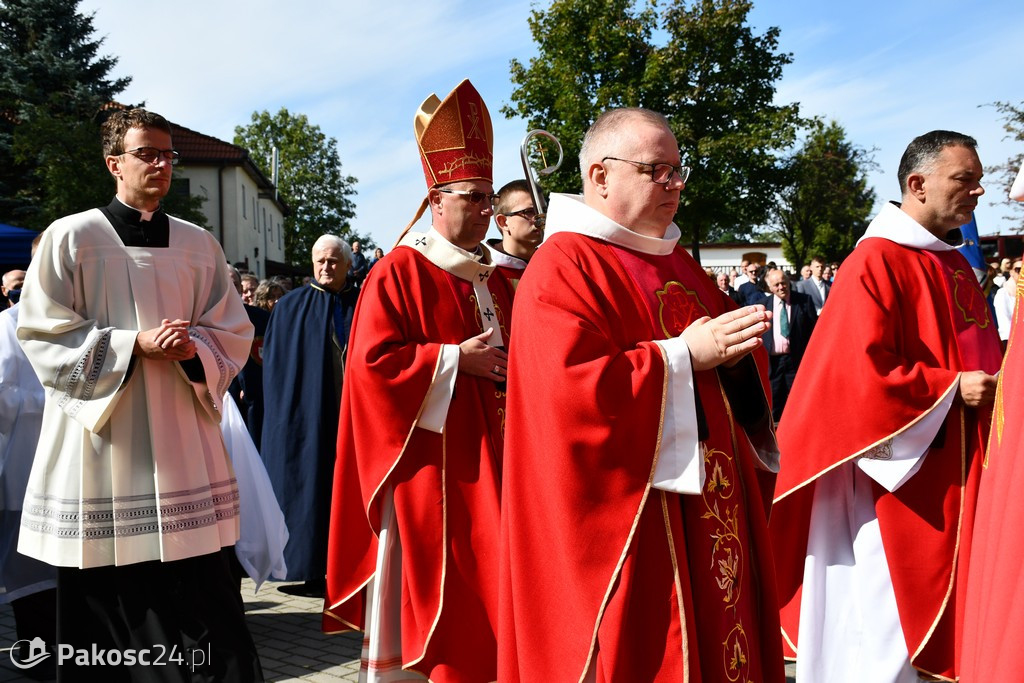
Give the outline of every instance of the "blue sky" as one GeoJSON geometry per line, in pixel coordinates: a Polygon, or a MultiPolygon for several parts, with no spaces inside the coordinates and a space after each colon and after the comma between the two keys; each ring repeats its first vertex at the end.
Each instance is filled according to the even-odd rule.
{"type": "MultiPolygon", "coordinates": [[[[120,58],[114,74],[134,77],[121,101],[146,103],[149,108],[186,127],[230,141],[236,125],[246,125],[253,111],[287,109],[305,114],[329,136],[336,138],[345,173],[358,177],[354,229],[371,235],[387,250],[414,213],[426,190],[412,132],[412,119],[419,105],[433,91],[442,97],[464,77],[472,79],[490,108],[495,131],[495,186],[523,175],[518,149],[526,124],[499,114],[512,90],[507,68],[511,58],[526,62],[536,51],[526,22],[532,5],[526,0],[489,3],[455,0],[434,0],[429,3],[363,3],[302,0],[255,0],[245,3],[180,0],[172,4],[117,0],[84,0],[78,9],[93,13],[97,36],[106,38],[101,52],[120,58]]],[[[838,120],[854,143],[874,151],[879,169],[868,176],[880,200],[899,199],[895,170],[904,147],[913,136],[940,127],[976,136],[983,164],[994,165],[1024,152],[1024,143],[1008,141],[992,101],[1024,102],[1024,6],[1017,0],[971,3],[936,0],[842,3],[802,0],[766,0],[755,4],[749,22],[759,33],[771,26],[780,27],[780,48],[794,56],[778,85],[778,102],[800,102],[802,113],[838,120]]],[[[991,181],[976,213],[982,232],[1008,231],[1016,223],[1002,218],[1010,214],[1005,188],[991,181]]]]}

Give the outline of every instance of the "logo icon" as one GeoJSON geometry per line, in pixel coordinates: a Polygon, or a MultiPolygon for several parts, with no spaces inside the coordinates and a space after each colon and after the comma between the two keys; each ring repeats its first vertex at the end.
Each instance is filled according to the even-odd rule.
{"type": "Polygon", "coordinates": [[[37,636],[31,640],[18,640],[10,649],[10,655],[12,663],[17,667],[21,669],[27,669],[32,667],[48,658],[52,655],[47,649],[45,641],[40,637],[37,636]],[[24,650],[21,646],[22,643],[28,643],[28,656],[23,658],[24,650]]]}

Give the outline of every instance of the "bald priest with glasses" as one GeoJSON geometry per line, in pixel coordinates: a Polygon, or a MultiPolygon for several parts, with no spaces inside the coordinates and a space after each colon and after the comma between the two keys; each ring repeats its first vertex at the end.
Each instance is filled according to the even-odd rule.
{"type": "MultiPolygon", "coordinates": [[[[108,206],[59,219],[47,228],[26,276],[17,335],[46,392],[42,428],[24,501],[19,552],[57,567],[57,641],[81,651],[179,653],[160,669],[168,680],[263,680],[255,648],[246,626],[240,594],[229,563],[240,529],[238,488],[220,430],[221,402],[229,383],[247,359],[254,330],[229,278],[222,250],[209,231],[167,215],[162,208],[177,157],[166,118],[140,108],[114,112],[102,127],[104,161],[116,184],[116,197],[108,206]],[[194,673],[187,664],[204,660],[194,673]]],[[[59,665],[58,680],[108,681],[139,680],[158,675],[140,657],[131,665],[128,656],[106,659],[107,667],[59,665]]]]}
{"type": "Polygon", "coordinates": [[[647,109],[616,109],[601,115],[585,136],[580,155],[584,195],[552,195],[543,249],[538,250],[517,290],[509,369],[499,597],[499,681],[784,681],[775,591],[765,520],[770,484],[777,460],[766,381],[767,360],[760,337],[769,327],[770,315],[762,305],[737,308],[678,243],[680,231],[673,221],[690,170],[680,165],[679,146],[664,117],[647,109]]]}
{"type": "Polygon", "coordinates": [[[502,462],[508,336],[513,292],[482,244],[493,214],[492,133],[489,113],[477,90],[466,79],[442,101],[431,94],[413,120],[428,190],[422,209],[429,205],[433,226],[425,232],[411,232],[371,270],[363,284],[352,327],[342,401],[330,531],[324,629],[328,631],[365,630],[363,665],[369,680],[495,681],[500,471],[502,462]]]}

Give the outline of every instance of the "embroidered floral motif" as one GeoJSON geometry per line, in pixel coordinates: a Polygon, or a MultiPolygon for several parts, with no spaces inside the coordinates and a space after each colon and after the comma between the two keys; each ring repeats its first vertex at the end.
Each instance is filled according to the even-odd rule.
{"type": "Polygon", "coordinates": [[[727,637],[723,643],[723,657],[727,680],[734,683],[741,681],[745,683],[750,681],[749,659],[748,655],[749,647],[745,631],[741,625],[737,624],[727,637]]]}
{"type": "Polygon", "coordinates": [[[736,490],[734,481],[737,476],[733,457],[719,449],[705,449],[704,456],[705,470],[708,474],[702,497],[706,510],[701,519],[713,521],[711,563],[710,569],[715,576],[715,583],[720,591],[723,608],[735,620],[735,625],[723,642],[723,663],[725,676],[730,682],[749,681],[749,649],[744,629],[736,610],[742,593],[744,571],[744,551],[740,530],[740,505],[731,501],[736,490]]]}
{"type": "Polygon", "coordinates": [[[726,551],[726,557],[718,561],[720,575],[716,580],[719,588],[726,592],[723,601],[728,603],[732,601],[733,591],[739,569],[739,558],[733,554],[733,549],[729,547],[726,551]]]}
{"type": "Polygon", "coordinates": [[[706,487],[708,493],[715,493],[723,491],[731,486],[730,480],[724,474],[720,463],[716,463],[711,475],[707,480],[706,487]]]}

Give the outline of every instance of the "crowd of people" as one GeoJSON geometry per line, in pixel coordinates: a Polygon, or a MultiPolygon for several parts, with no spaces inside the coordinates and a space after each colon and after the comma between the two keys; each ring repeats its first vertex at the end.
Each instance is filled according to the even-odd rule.
{"type": "MultiPolygon", "coordinates": [[[[536,206],[528,180],[513,180],[494,192],[492,130],[486,103],[467,79],[444,97],[426,97],[413,121],[427,193],[410,227],[429,209],[430,229],[404,232],[394,249],[366,258],[361,243],[325,233],[311,248],[312,275],[301,284],[233,269],[210,234],[162,211],[176,157],[166,119],[140,108],[115,113],[103,127],[104,153],[117,193],[110,205],[59,220],[42,233],[29,272],[3,277],[4,295],[21,303],[0,315],[0,405],[5,449],[0,557],[6,599],[14,601],[20,639],[109,651],[160,647],[209,651],[198,671],[172,669],[171,680],[263,680],[238,593],[240,575],[279,579],[282,592],[324,598],[324,631],[363,630],[361,681],[785,681],[784,657],[795,658],[800,683],[1011,680],[1016,626],[992,613],[1017,603],[1015,567],[1001,567],[1005,516],[1024,518],[1012,495],[1018,424],[1005,397],[1024,370],[1014,363],[1014,305],[1021,261],[1007,263],[989,296],[948,236],[966,221],[984,190],[974,139],[937,130],[913,139],[899,164],[901,202],[885,204],[843,266],[813,257],[797,278],[770,263],[744,262],[729,272],[707,272],[682,248],[673,219],[690,174],[666,118],[643,108],[610,109],[597,118],[581,143],[581,195],[552,194],[549,206],[536,206]],[[485,240],[493,219],[501,237],[485,240]]],[[[145,664],[107,661],[104,667],[57,666],[59,680],[147,680],[145,664]]]]}

